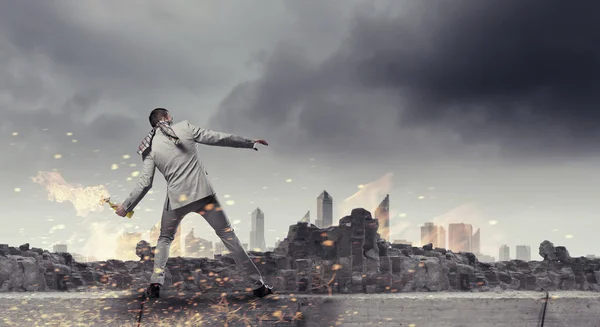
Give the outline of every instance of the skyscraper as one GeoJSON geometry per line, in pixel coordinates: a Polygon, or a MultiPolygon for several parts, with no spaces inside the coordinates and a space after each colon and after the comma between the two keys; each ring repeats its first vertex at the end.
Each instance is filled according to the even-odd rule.
{"type": "Polygon", "coordinates": [[[265,223],[264,212],[260,208],[256,208],[252,213],[251,220],[250,243],[250,251],[262,251],[266,250],[266,247],[264,234],[264,227],[265,223]]]}
{"type": "Polygon", "coordinates": [[[510,248],[506,245],[502,245],[499,249],[499,261],[509,261],[510,259],[510,248]]]}
{"type": "Polygon", "coordinates": [[[180,223],[178,227],[175,235],[170,248],[170,256],[175,257],[182,256],[182,224],[180,223]]]}
{"type": "Polygon", "coordinates": [[[527,262],[531,261],[531,248],[530,246],[522,245],[517,245],[516,248],[516,259],[519,260],[527,261],[527,262]]]}
{"type": "Polygon", "coordinates": [[[382,238],[388,241],[390,240],[390,234],[389,201],[389,193],[386,196],[376,209],[374,214],[374,218],[379,220],[379,227],[380,225],[379,231],[381,238],[382,238]]]}
{"type": "Polygon", "coordinates": [[[68,252],[67,249],[67,245],[65,244],[57,244],[53,245],[53,252],[57,253],[66,252],[64,253],[68,252]]]}
{"type": "Polygon", "coordinates": [[[431,243],[432,243],[434,248],[438,247],[438,230],[437,226],[430,222],[426,222],[422,227],[421,225],[421,245],[425,245],[431,243]]]}
{"type": "Polygon", "coordinates": [[[471,252],[475,254],[480,254],[480,230],[479,227],[473,235],[472,234],[471,252]]]}
{"type": "Polygon", "coordinates": [[[311,223],[310,222],[310,211],[308,211],[300,221],[303,222],[311,223]]]}
{"type": "Polygon", "coordinates": [[[194,229],[192,228],[185,238],[185,242],[184,246],[185,248],[184,255],[187,257],[199,257],[200,255],[200,247],[201,245],[200,238],[196,238],[194,235],[194,229]]]}
{"type": "Polygon", "coordinates": [[[442,226],[438,226],[437,245],[437,247],[446,249],[447,245],[446,244],[446,229],[442,226]]]}
{"type": "Polygon", "coordinates": [[[333,199],[327,191],[323,191],[317,198],[317,218],[315,224],[320,228],[326,228],[332,225],[333,221],[333,199]]]}
{"type": "Polygon", "coordinates": [[[157,244],[159,236],[160,236],[160,222],[151,227],[151,228],[149,232],[149,242],[150,244],[155,246],[157,244]]]}
{"type": "Polygon", "coordinates": [[[458,223],[449,224],[448,233],[448,249],[449,249],[455,252],[471,252],[472,242],[472,227],[470,224],[458,223]]]}

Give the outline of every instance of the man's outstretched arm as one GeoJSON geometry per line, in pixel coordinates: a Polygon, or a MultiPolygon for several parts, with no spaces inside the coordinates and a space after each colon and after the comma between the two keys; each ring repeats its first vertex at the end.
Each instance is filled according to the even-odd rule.
{"type": "Polygon", "coordinates": [[[263,140],[253,140],[241,136],[204,129],[196,126],[186,121],[186,123],[192,134],[196,142],[207,145],[240,148],[255,148],[256,143],[267,145],[269,144],[263,140]]]}
{"type": "Polygon", "coordinates": [[[142,169],[135,188],[130,194],[116,210],[116,213],[120,216],[125,216],[128,212],[132,211],[143,198],[152,187],[154,177],[155,173],[155,164],[152,157],[150,155],[146,155],[143,160],[143,164],[142,169]]]}

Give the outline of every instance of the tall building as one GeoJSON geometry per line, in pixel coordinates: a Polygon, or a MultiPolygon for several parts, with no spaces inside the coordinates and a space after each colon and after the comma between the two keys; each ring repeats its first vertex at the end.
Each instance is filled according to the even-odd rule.
{"type": "Polygon", "coordinates": [[[149,242],[152,246],[156,246],[158,239],[160,235],[160,222],[151,227],[151,228],[149,231],[149,242]]]}
{"type": "Polygon", "coordinates": [[[173,257],[178,257],[183,255],[182,250],[182,224],[180,223],[178,227],[170,248],[170,256],[173,257]]]}
{"type": "Polygon", "coordinates": [[[310,211],[308,211],[300,221],[303,222],[311,223],[310,222],[310,211]]]}
{"type": "Polygon", "coordinates": [[[228,252],[225,247],[223,243],[224,242],[215,242],[215,246],[214,253],[216,255],[220,255],[225,254],[228,252]]]}
{"type": "Polygon", "coordinates": [[[281,242],[279,237],[277,237],[275,241],[274,248],[274,249],[278,248],[278,247],[280,243],[281,242]]]}
{"type": "Polygon", "coordinates": [[[125,232],[120,235],[117,239],[117,247],[115,253],[115,258],[121,260],[139,260],[139,258],[136,254],[136,247],[138,242],[142,240],[142,234],[137,232],[125,232]]]}
{"type": "Polygon", "coordinates": [[[446,249],[447,248],[446,241],[446,229],[442,226],[438,226],[437,243],[437,247],[446,249]]]}
{"type": "Polygon", "coordinates": [[[448,229],[448,249],[457,252],[471,252],[472,244],[472,227],[470,224],[458,223],[449,224],[448,229]]]}
{"type": "Polygon", "coordinates": [[[53,252],[58,253],[64,252],[68,252],[67,249],[67,245],[65,244],[56,244],[54,245],[53,246],[53,252]]]}
{"type": "Polygon", "coordinates": [[[499,249],[499,261],[509,261],[510,259],[510,248],[506,245],[502,245],[499,249]]]}
{"type": "Polygon", "coordinates": [[[186,257],[202,258],[200,257],[211,258],[212,256],[212,250],[213,244],[209,241],[198,237],[197,239],[194,235],[194,231],[193,227],[185,238],[185,250],[184,252],[186,257]]]}
{"type": "Polygon", "coordinates": [[[379,220],[379,231],[381,238],[385,239],[385,240],[389,241],[390,237],[390,228],[389,205],[389,193],[386,196],[376,209],[374,213],[374,218],[379,220]]]}
{"type": "Polygon", "coordinates": [[[250,250],[255,251],[263,251],[266,249],[265,238],[265,221],[264,212],[260,208],[256,208],[252,213],[251,218],[250,244],[250,250]]]}
{"type": "Polygon", "coordinates": [[[517,245],[516,248],[516,259],[519,260],[527,261],[527,262],[531,261],[531,248],[530,246],[522,245],[517,245]]]}
{"type": "Polygon", "coordinates": [[[479,227],[473,235],[472,234],[471,248],[471,252],[475,254],[479,254],[481,253],[480,248],[480,231],[479,227]]]}
{"type": "Polygon", "coordinates": [[[332,225],[333,221],[333,199],[327,191],[323,191],[317,198],[317,218],[315,224],[320,228],[326,228],[332,225]]]}
{"type": "Polygon", "coordinates": [[[431,243],[432,243],[434,248],[438,247],[438,230],[437,226],[430,222],[426,222],[422,227],[421,225],[421,245],[425,245],[431,243]]]}

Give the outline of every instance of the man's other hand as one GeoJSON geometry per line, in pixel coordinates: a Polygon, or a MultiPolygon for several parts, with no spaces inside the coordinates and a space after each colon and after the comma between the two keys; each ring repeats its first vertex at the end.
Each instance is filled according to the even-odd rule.
{"type": "Polygon", "coordinates": [[[118,205],[115,211],[116,214],[122,217],[125,217],[127,213],[125,209],[121,203],[120,205],[118,205]]]}
{"type": "Polygon", "coordinates": [[[261,144],[267,146],[268,146],[268,142],[266,140],[258,139],[259,140],[254,140],[255,143],[261,144]]]}

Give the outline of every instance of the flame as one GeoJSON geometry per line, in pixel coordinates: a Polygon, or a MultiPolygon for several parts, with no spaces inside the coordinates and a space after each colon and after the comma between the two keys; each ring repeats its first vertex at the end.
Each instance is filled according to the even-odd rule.
{"type": "Polygon", "coordinates": [[[77,215],[81,217],[87,217],[90,212],[102,212],[104,208],[98,201],[102,198],[106,198],[110,197],[108,190],[103,185],[83,187],[67,183],[60,173],[56,172],[44,172],[40,171],[37,176],[32,178],[33,181],[45,187],[48,192],[48,200],[61,203],[67,201],[71,202],[75,208],[77,215]]]}
{"type": "Polygon", "coordinates": [[[377,207],[389,192],[392,187],[392,181],[393,173],[387,173],[369,184],[361,185],[360,189],[356,193],[342,201],[338,207],[339,211],[345,215],[350,213],[353,208],[364,208],[372,213],[373,213],[377,207]]]}

